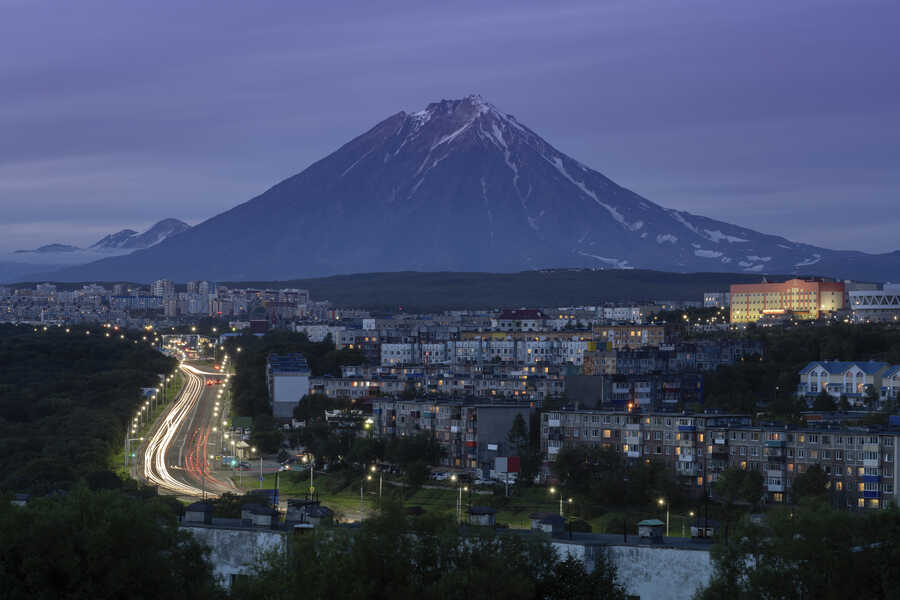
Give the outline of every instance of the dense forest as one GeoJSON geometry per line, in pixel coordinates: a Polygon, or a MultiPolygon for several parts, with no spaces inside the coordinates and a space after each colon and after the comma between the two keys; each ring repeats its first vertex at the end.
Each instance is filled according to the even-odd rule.
{"type": "Polygon", "coordinates": [[[101,327],[91,328],[35,328],[28,326],[0,325],[0,483],[0,491],[41,493],[70,487],[72,483],[82,478],[92,481],[110,480],[113,475],[109,470],[111,456],[122,446],[125,424],[141,401],[140,388],[158,385],[158,374],[170,373],[175,367],[175,361],[160,354],[137,335],[120,332],[110,333],[101,327]]]}
{"type": "MultiPolygon", "coordinates": [[[[455,309],[488,309],[503,306],[522,306],[539,307],[593,305],[605,302],[626,302],[660,300],[701,300],[705,291],[726,291],[731,283],[759,283],[760,275],[717,273],[697,273],[685,274],[643,270],[551,269],[513,273],[424,272],[370,273],[285,281],[224,283],[238,287],[295,288],[309,289],[312,299],[329,299],[335,306],[385,310],[403,310],[409,312],[428,312],[455,309]]],[[[785,280],[790,277],[768,276],[769,281],[785,280]]]]}

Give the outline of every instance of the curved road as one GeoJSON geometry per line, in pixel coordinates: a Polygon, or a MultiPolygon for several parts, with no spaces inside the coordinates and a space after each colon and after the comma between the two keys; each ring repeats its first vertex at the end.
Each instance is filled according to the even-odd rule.
{"type": "Polygon", "coordinates": [[[219,433],[212,431],[214,427],[221,428],[219,421],[219,411],[216,406],[218,386],[206,386],[206,376],[223,377],[221,372],[202,370],[183,362],[179,367],[186,379],[179,395],[164,412],[154,427],[148,441],[143,446],[137,475],[158,486],[162,490],[181,496],[216,496],[222,493],[239,491],[230,480],[214,473],[209,467],[209,456],[219,454],[221,450],[217,446],[219,433]]]}

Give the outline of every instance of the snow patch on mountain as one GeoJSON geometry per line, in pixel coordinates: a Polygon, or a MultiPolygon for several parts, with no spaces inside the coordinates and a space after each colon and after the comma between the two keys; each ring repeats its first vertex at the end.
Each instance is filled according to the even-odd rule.
{"type": "Polygon", "coordinates": [[[804,258],[803,260],[799,262],[794,265],[796,267],[800,267],[809,266],[818,263],[822,258],[820,254],[813,254],[813,256],[808,258],[804,258]]]}
{"type": "Polygon", "coordinates": [[[550,161],[561,175],[578,188],[586,195],[590,197],[600,206],[607,210],[614,219],[626,228],[635,231],[643,227],[644,223],[641,220],[634,223],[629,223],[621,213],[614,207],[600,200],[596,193],[588,188],[584,183],[573,178],[567,171],[560,157],[554,156],[550,161]]]}
{"type": "Polygon", "coordinates": [[[713,230],[705,229],[706,237],[712,241],[717,243],[724,239],[725,240],[731,243],[744,243],[749,240],[726,234],[725,234],[718,230],[713,230]]]}
{"type": "Polygon", "coordinates": [[[656,241],[658,244],[669,243],[674,244],[678,242],[678,237],[674,235],[670,234],[661,234],[656,236],[656,241]]]}
{"type": "Polygon", "coordinates": [[[621,269],[632,269],[633,267],[628,267],[628,261],[616,258],[612,258],[604,257],[588,253],[581,251],[577,252],[584,256],[590,257],[616,268],[621,269]]]}
{"type": "Polygon", "coordinates": [[[767,256],[763,257],[761,256],[751,255],[746,257],[748,261],[759,262],[767,262],[773,259],[771,256],[767,256]]]}
{"type": "Polygon", "coordinates": [[[723,252],[701,249],[694,249],[694,255],[703,258],[718,258],[723,256],[723,252]]]}

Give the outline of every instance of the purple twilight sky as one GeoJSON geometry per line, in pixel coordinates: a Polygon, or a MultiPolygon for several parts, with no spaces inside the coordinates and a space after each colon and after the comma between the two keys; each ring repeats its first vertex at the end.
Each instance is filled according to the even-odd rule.
{"type": "Polygon", "coordinates": [[[530,127],[565,152],[655,202],[826,247],[882,252],[900,249],[900,51],[896,32],[900,11],[897,1],[661,1],[373,2],[161,1],[151,2],[0,0],[0,251],[57,242],[85,245],[121,227],[140,229],[168,216],[194,224],[251,198],[399,110],[416,111],[432,101],[477,93],[530,127]]]}

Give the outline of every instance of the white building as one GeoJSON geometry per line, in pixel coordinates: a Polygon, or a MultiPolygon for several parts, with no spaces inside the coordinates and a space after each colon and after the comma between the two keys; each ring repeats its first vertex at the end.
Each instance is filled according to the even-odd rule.
{"type": "Polygon", "coordinates": [[[849,306],[852,310],[853,318],[855,322],[883,322],[900,320],[900,284],[894,284],[886,283],[881,290],[854,290],[849,292],[849,306]]]}
{"type": "Polygon", "coordinates": [[[730,304],[731,296],[730,292],[704,292],[703,307],[708,308],[729,308],[730,304]]]}
{"type": "Polygon", "coordinates": [[[174,284],[171,280],[165,279],[162,279],[153,281],[150,288],[152,296],[167,298],[175,295],[175,289],[174,284]]]}
{"type": "Polygon", "coordinates": [[[299,405],[302,398],[310,393],[310,371],[305,357],[299,354],[288,354],[284,355],[270,354],[267,363],[267,378],[269,394],[273,409],[273,416],[277,419],[292,419],[294,408],[299,405]]]}

